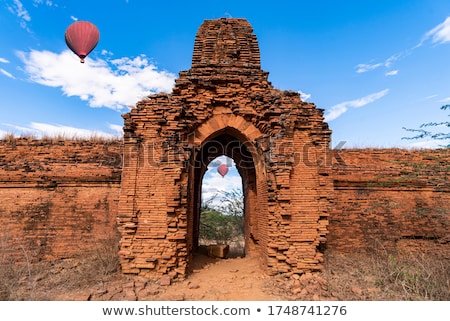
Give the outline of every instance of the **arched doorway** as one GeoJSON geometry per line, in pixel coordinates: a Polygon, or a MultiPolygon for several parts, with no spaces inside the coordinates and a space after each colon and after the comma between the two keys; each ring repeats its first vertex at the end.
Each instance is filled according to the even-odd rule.
{"type": "Polygon", "coordinates": [[[230,127],[226,127],[214,133],[205,139],[201,145],[193,160],[190,175],[192,183],[190,187],[194,196],[190,201],[188,208],[191,210],[188,218],[191,223],[192,232],[189,240],[193,251],[199,250],[200,222],[202,195],[202,180],[210,162],[222,155],[224,155],[234,160],[238,172],[242,180],[242,191],[244,202],[243,215],[244,219],[243,223],[244,251],[246,255],[255,251],[255,238],[251,238],[252,232],[252,227],[255,228],[256,220],[255,212],[256,208],[256,172],[254,159],[256,158],[254,145],[241,133],[237,129],[230,127]]]}
{"type": "Polygon", "coordinates": [[[223,155],[210,162],[202,179],[201,200],[199,235],[199,246],[202,253],[213,257],[226,258],[245,257],[244,221],[244,199],[242,191],[242,179],[237,170],[233,159],[223,155]]]}

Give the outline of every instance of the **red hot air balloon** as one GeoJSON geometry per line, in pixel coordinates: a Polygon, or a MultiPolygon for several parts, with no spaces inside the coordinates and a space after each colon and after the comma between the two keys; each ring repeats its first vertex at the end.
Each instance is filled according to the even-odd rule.
{"type": "Polygon", "coordinates": [[[227,165],[223,164],[221,164],[217,169],[217,170],[222,177],[223,177],[227,174],[228,170],[229,170],[227,165]]]}
{"type": "Polygon", "coordinates": [[[83,63],[86,56],[94,49],[97,44],[99,40],[100,35],[97,27],[93,24],[87,21],[77,21],[70,25],[67,29],[65,33],[65,40],[68,47],[80,58],[80,62],[83,63]]]}

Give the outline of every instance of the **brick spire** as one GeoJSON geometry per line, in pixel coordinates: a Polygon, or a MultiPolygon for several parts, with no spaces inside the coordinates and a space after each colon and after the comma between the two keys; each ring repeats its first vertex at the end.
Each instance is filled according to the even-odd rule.
{"type": "Polygon", "coordinates": [[[260,69],[260,53],[257,39],[250,24],[246,19],[236,18],[223,18],[216,20],[205,20],[198,30],[196,37],[192,61],[192,68],[207,67],[236,67],[255,68],[260,69]]]}

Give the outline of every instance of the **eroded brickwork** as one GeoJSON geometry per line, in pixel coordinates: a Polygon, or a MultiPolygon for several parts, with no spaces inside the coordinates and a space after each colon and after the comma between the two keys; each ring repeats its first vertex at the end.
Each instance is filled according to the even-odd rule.
{"type": "Polygon", "coordinates": [[[328,148],[331,132],[323,121],[323,111],[301,100],[297,92],[275,90],[267,79],[268,73],[261,70],[258,43],[249,23],[243,19],[206,20],[198,31],[195,42],[191,70],[181,72],[171,94],[154,95],[138,103],[135,109],[125,115],[125,156],[119,212],[119,229],[122,235],[120,256],[124,273],[168,275],[172,278],[183,278],[187,273],[192,252],[197,247],[200,202],[201,178],[211,160],[223,154],[233,158],[242,177],[246,199],[245,223],[247,252],[258,254],[273,273],[300,273],[321,268],[322,255],[317,249],[326,239],[330,201],[332,197],[331,165],[328,148]]]}
{"type": "Polygon", "coordinates": [[[47,259],[51,260],[70,257],[84,253],[97,246],[102,240],[113,238],[116,231],[116,219],[120,185],[122,143],[90,142],[32,140],[28,139],[14,139],[9,141],[0,141],[0,248],[2,255],[16,257],[18,261],[47,259]]]}
{"type": "MultiPolygon", "coordinates": [[[[118,214],[122,144],[60,141],[56,142],[20,139],[13,142],[0,141],[0,205],[1,248],[21,261],[25,260],[24,251],[34,260],[45,259],[57,259],[82,255],[97,245],[99,240],[114,238],[117,230],[115,220],[118,214]]],[[[334,201],[329,213],[329,219],[326,249],[334,253],[347,253],[357,251],[371,251],[375,248],[393,251],[405,248],[419,252],[431,252],[450,259],[450,167],[449,150],[434,150],[412,151],[396,149],[361,149],[357,150],[340,150],[334,159],[332,173],[334,184],[334,201]]],[[[252,233],[264,235],[268,229],[268,224],[251,225],[252,233]]],[[[249,193],[248,198],[255,199],[255,194],[249,193]]]]}
{"type": "Polygon", "coordinates": [[[399,149],[362,149],[358,150],[339,150],[339,162],[334,162],[333,171],[334,186],[336,199],[329,227],[330,231],[327,247],[336,252],[369,251],[375,248],[382,248],[388,250],[396,250],[409,243],[419,251],[435,251],[438,246],[440,254],[450,258],[450,153],[449,149],[411,151],[399,149]]]}

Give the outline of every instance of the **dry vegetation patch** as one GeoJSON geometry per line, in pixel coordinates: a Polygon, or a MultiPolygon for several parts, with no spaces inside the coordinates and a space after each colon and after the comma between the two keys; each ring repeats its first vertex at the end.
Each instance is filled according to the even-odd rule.
{"type": "Polygon", "coordinates": [[[375,251],[369,254],[342,255],[338,254],[328,254],[326,258],[326,268],[322,276],[328,281],[328,290],[331,296],[339,300],[392,300],[396,301],[413,300],[423,300],[446,301],[450,300],[450,262],[448,258],[426,253],[389,253],[385,251],[375,251]]]}
{"type": "Polygon", "coordinates": [[[227,277],[232,277],[232,281],[226,281],[221,287],[225,297],[233,297],[233,292],[250,287],[252,293],[261,291],[260,297],[272,297],[281,300],[373,300],[421,300],[450,301],[450,259],[444,255],[440,257],[434,253],[410,252],[391,253],[384,250],[375,250],[368,254],[358,254],[348,255],[326,252],[324,272],[318,273],[307,273],[301,276],[294,275],[289,278],[265,275],[263,269],[251,268],[251,277],[257,280],[264,280],[264,284],[261,288],[248,284],[250,275],[239,275],[247,273],[243,265],[248,269],[248,262],[239,258],[235,259],[215,260],[214,269],[223,270],[223,276],[212,272],[210,263],[195,271],[196,279],[201,280],[196,283],[189,279],[184,282],[175,282],[168,287],[159,285],[158,281],[126,276],[121,273],[117,253],[117,239],[95,241],[97,246],[83,256],[51,262],[34,262],[30,253],[23,249],[23,254],[26,258],[23,263],[17,264],[5,247],[0,246],[0,300],[157,300],[169,293],[180,293],[184,291],[190,294],[182,299],[197,300],[206,300],[205,291],[213,291],[206,285],[219,283],[227,277]],[[236,264],[237,268],[229,271],[229,263],[236,264]],[[199,289],[191,284],[201,284],[199,289]],[[220,269],[220,262],[226,265],[220,269]]]}
{"type": "Polygon", "coordinates": [[[0,300],[59,300],[88,299],[88,294],[99,285],[107,284],[120,275],[119,259],[117,254],[118,250],[118,242],[117,238],[101,240],[93,240],[96,244],[91,251],[77,257],[51,261],[35,261],[31,251],[23,249],[22,253],[25,259],[19,260],[10,253],[16,253],[4,244],[0,245],[0,300]]]}

